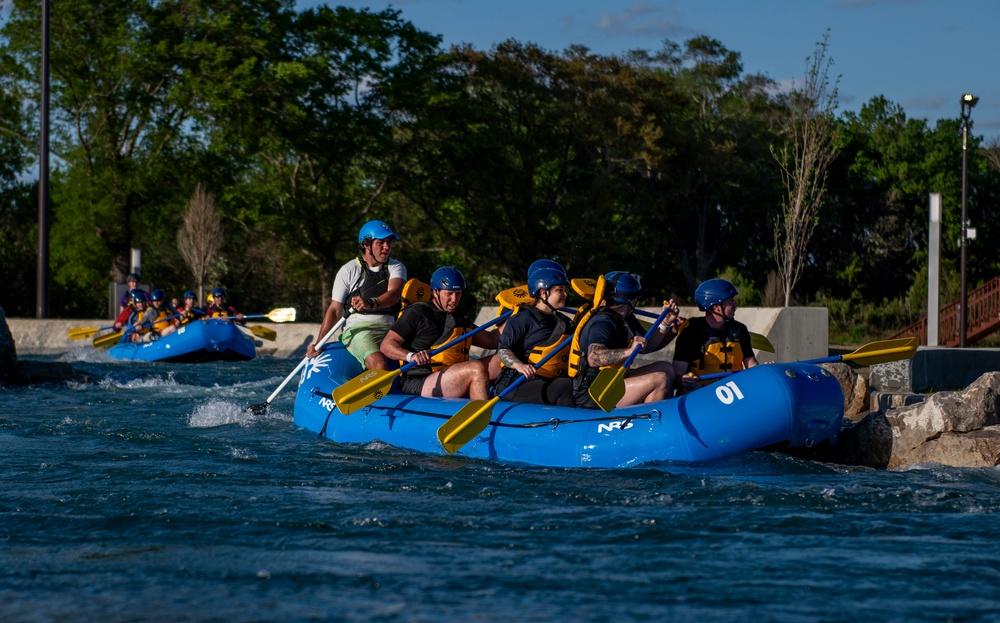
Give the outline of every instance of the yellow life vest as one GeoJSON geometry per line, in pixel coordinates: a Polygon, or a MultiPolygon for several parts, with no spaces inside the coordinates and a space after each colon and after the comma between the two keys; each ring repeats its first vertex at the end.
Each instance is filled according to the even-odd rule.
{"type": "Polygon", "coordinates": [[[157,332],[160,332],[167,327],[170,323],[165,319],[170,317],[174,315],[171,310],[164,309],[158,312],[157,321],[152,325],[152,329],[157,332]]]}
{"type": "MultiPolygon", "coordinates": [[[[725,337],[711,337],[701,348],[702,357],[689,363],[689,370],[694,374],[699,376],[723,372],[731,372],[743,369],[743,361],[745,357],[741,348],[738,326],[730,326],[725,337]]],[[[701,382],[702,386],[711,384],[715,380],[701,382]]],[[[686,327],[687,323],[678,330],[683,331],[686,327]]]]}
{"type": "MultiPolygon", "coordinates": [[[[621,316],[607,307],[591,308],[585,312],[582,317],[574,332],[570,347],[569,360],[569,375],[572,379],[579,375],[581,371],[590,367],[585,360],[586,354],[582,352],[581,345],[581,339],[583,327],[598,314],[608,314],[620,317],[621,316]]],[[[607,369],[616,369],[621,367],[624,362],[618,362],[608,366],[603,366],[599,368],[600,370],[607,369]]]]}
{"type": "MultiPolygon", "coordinates": [[[[568,318],[555,311],[556,323],[550,335],[542,342],[525,351],[527,362],[535,366],[566,339],[572,333],[572,325],[568,318]]],[[[536,375],[545,378],[567,377],[570,345],[566,345],[540,367],[536,367],[536,375]]],[[[534,305],[521,304],[515,312],[527,311],[541,324],[544,314],[536,309],[534,305]]],[[[501,362],[501,367],[505,367],[501,362]]]]}
{"type": "MultiPolygon", "coordinates": [[[[472,337],[459,342],[445,350],[431,356],[430,363],[432,371],[437,371],[454,364],[468,361],[472,337]]],[[[468,332],[465,327],[453,327],[450,331],[446,330],[436,342],[429,350],[433,350],[438,348],[442,345],[468,332]]]]}

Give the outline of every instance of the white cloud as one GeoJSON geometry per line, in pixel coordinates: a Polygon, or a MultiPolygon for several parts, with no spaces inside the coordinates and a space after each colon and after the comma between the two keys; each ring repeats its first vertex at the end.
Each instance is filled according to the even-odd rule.
{"type": "Polygon", "coordinates": [[[669,38],[689,34],[690,30],[683,23],[683,14],[672,7],[664,7],[650,2],[637,2],[627,7],[622,13],[602,13],[598,19],[597,30],[610,35],[653,35],[663,38],[669,38]]]}

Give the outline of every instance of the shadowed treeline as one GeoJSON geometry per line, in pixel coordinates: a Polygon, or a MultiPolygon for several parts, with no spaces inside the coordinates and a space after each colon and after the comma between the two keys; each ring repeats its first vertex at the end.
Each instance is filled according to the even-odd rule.
{"type": "MultiPolygon", "coordinates": [[[[207,287],[224,284],[245,311],[294,305],[303,320],[319,320],[337,267],[354,255],[358,226],[373,217],[388,221],[404,240],[394,251],[418,278],[444,263],[459,266],[473,285],[474,305],[517,281],[538,256],[559,259],[575,277],[622,269],[639,273],[650,301],[670,295],[687,302],[698,281],[722,274],[736,282],[744,304],[781,304],[775,261],[775,223],[781,217],[784,188],[776,154],[795,137],[787,131],[792,101],[766,76],[744,74],[739,53],[705,36],[618,56],[597,55],[579,46],[558,53],[511,40],[485,52],[468,46],[442,50],[440,39],[412,25],[396,10],[377,12],[325,7],[298,13],[290,0],[76,0],[52,11],[52,316],[89,317],[106,315],[107,283],[125,276],[132,246],[143,249],[143,278],[175,295],[199,284],[177,243],[189,204],[201,184],[222,223],[221,246],[199,269],[207,287]]],[[[791,303],[827,305],[834,325],[847,333],[884,332],[912,322],[925,304],[927,194],[944,195],[945,300],[956,274],[961,150],[958,118],[928,123],[907,118],[901,107],[878,96],[855,112],[835,117],[839,153],[828,168],[823,202],[791,303]]],[[[5,278],[0,300],[11,316],[34,314],[37,187],[30,181],[38,132],[39,3],[15,0],[0,30],[0,265],[5,278]]],[[[970,159],[970,216],[983,242],[996,230],[997,174],[974,152],[970,159]]],[[[995,245],[977,244],[970,252],[971,283],[996,275],[1000,252],[995,245]]]]}

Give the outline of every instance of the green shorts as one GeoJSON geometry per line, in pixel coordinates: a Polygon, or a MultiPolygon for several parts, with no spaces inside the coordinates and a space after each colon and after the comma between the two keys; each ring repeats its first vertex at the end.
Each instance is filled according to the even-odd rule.
{"type": "Polygon", "coordinates": [[[364,366],[368,356],[380,350],[380,345],[391,327],[388,323],[373,321],[362,321],[353,324],[342,332],[340,340],[351,354],[364,366]]]}

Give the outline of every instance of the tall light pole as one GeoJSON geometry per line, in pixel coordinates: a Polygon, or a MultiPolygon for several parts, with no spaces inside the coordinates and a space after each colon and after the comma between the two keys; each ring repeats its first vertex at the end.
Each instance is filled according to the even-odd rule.
{"type": "Polygon", "coordinates": [[[39,178],[37,270],[36,287],[36,317],[41,320],[49,317],[49,223],[50,219],[49,172],[50,70],[49,65],[50,37],[49,0],[42,0],[41,47],[40,85],[41,95],[40,105],[39,178]]]}
{"type": "Polygon", "coordinates": [[[968,306],[967,295],[967,283],[966,276],[968,237],[967,199],[968,141],[968,127],[972,108],[976,105],[979,99],[971,94],[964,94],[961,99],[962,139],[962,179],[961,202],[960,267],[960,305],[959,348],[966,348],[968,306]]]}

